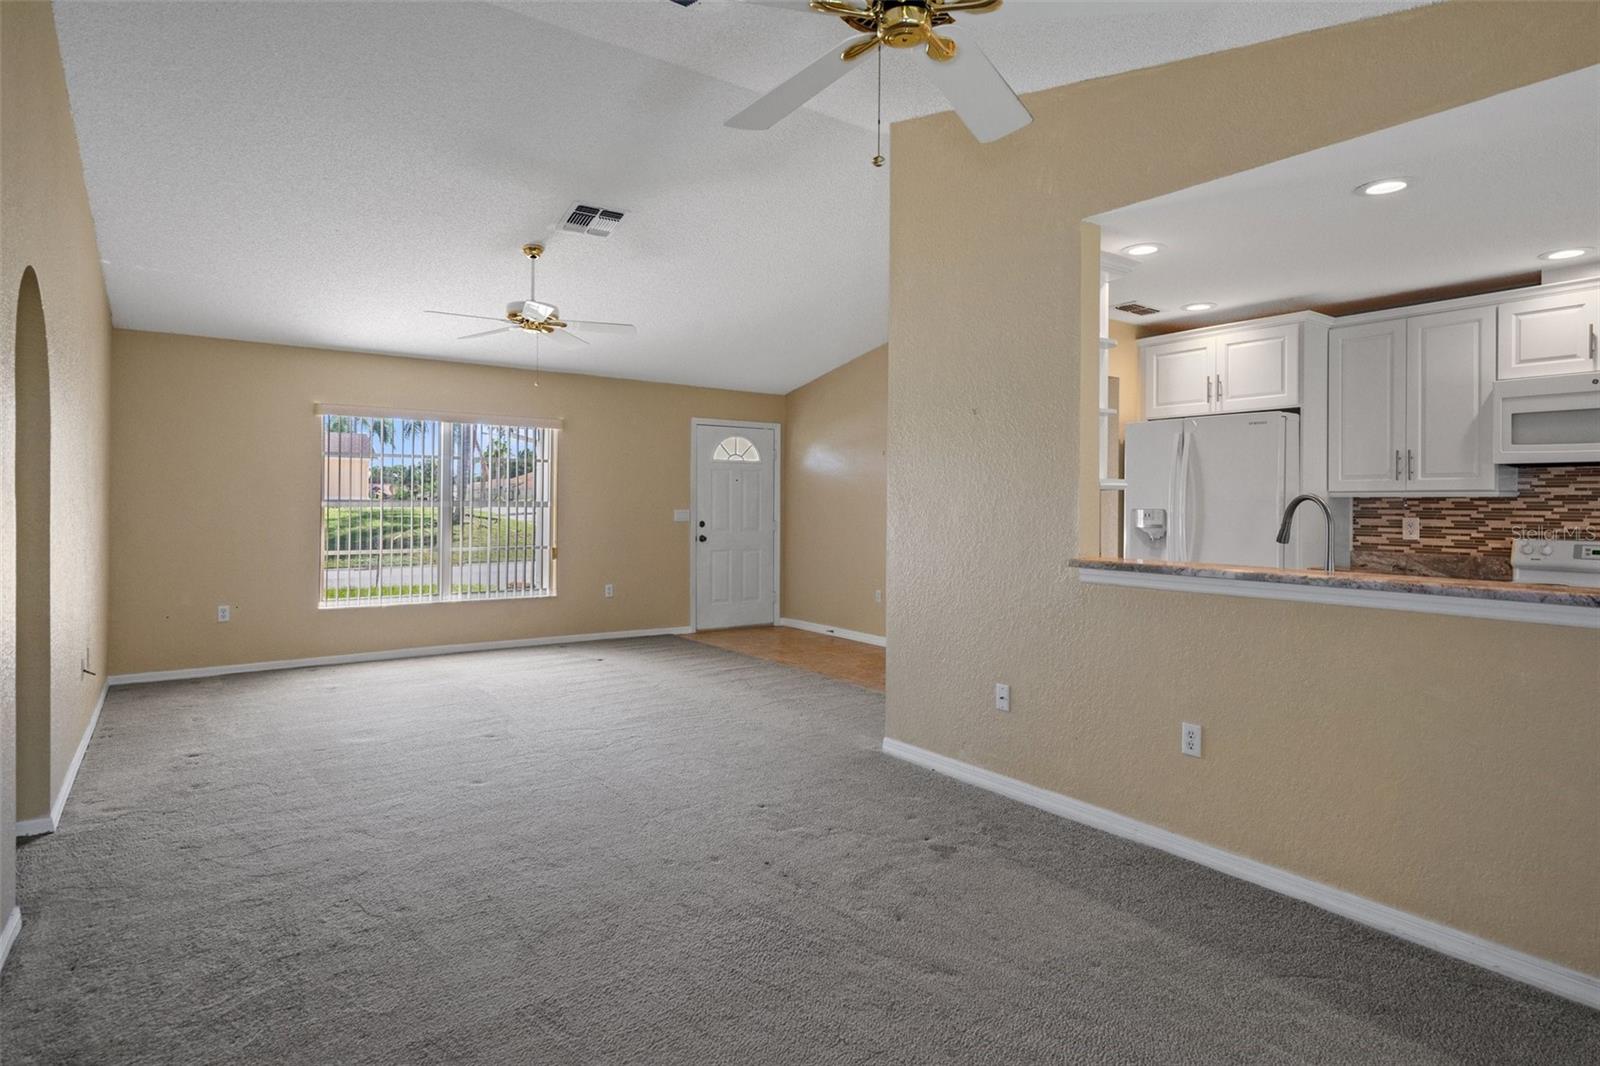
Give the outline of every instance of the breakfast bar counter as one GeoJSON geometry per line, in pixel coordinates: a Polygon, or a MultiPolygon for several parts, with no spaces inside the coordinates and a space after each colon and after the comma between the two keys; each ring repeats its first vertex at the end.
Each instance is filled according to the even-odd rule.
{"type": "Polygon", "coordinates": [[[1600,589],[1487,580],[1472,580],[1355,570],[1286,569],[1185,562],[1144,561],[1092,556],[1071,559],[1084,583],[1325,603],[1596,628],[1600,628],[1600,589]]]}

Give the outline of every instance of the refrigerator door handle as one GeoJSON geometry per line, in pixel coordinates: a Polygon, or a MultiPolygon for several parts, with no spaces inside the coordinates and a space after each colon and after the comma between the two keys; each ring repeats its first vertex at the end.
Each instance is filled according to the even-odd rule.
{"type": "Polygon", "coordinates": [[[1186,436],[1184,425],[1180,424],[1180,433],[1174,438],[1174,454],[1169,485],[1167,506],[1169,510],[1167,552],[1168,562],[1181,561],[1183,539],[1183,504],[1181,474],[1184,460],[1186,436]]]}
{"type": "Polygon", "coordinates": [[[1183,561],[1192,561],[1193,555],[1192,538],[1195,525],[1189,513],[1192,507],[1191,484],[1193,457],[1197,438],[1190,434],[1191,424],[1186,420],[1183,429],[1184,444],[1182,464],[1183,538],[1182,545],[1183,561]]]}

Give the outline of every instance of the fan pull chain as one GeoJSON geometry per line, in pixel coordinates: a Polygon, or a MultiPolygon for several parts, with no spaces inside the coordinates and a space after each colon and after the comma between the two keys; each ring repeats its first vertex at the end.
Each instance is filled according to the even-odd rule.
{"type": "Polygon", "coordinates": [[[876,153],[872,160],[872,166],[881,168],[885,161],[882,152],[882,92],[883,48],[881,42],[875,49],[877,56],[877,93],[876,114],[877,118],[876,129],[876,153]]]}

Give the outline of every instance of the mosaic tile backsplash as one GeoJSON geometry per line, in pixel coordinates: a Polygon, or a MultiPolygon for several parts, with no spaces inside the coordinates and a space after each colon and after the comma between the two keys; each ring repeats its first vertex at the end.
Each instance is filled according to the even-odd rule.
{"type": "Polygon", "coordinates": [[[1404,498],[1400,497],[1358,498],[1353,501],[1353,562],[1359,567],[1424,572],[1440,569],[1429,563],[1442,563],[1457,576],[1509,577],[1509,554],[1513,540],[1520,536],[1545,536],[1572,539],[1600,538],[1600,465],[1526,466],[1520,468],[1517,497],[1404,498]],[[1402,538],[1402,519],[1411,514],[1421,521],[1421,540],[1409,541],[1402,538]]]}

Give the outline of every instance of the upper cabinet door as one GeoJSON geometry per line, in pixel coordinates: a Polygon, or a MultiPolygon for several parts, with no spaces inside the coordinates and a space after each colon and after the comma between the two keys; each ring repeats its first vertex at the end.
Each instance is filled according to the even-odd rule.
{"type": "Polygon", "coordinates": [[[1147,419],[1209,414],[1215,410],[1213,381],[1214,347],[1211,339],[1185,339],[1141,347],[1141,371],[1144,383],[1144,412],[1147,419]]]}
{"type": "Polygon", "coordinates": [[[1500,305],[1498,309],[1498,378],[1502,379],[1600,371],[1596,355],[1596,330],[1600,320],[1600,286],[1550,295],[1534,296],[1500,305]]]}
{"type": "Polygon", "coordinates": [[[1398,494],[1404,483],[1405,401],[1407,383],[1406,322],[1402,320],[1329,329],[1329,401],[1328,492],[1398,494]]]}
{"type": "Polygon", "coordinates": [[[1408,490],[1495,491],[1499,482],[1492,458],[1493,424],[1488,409],[1494,379],[1496,319],[1495,308],[1478,308],[1413,317],[1407,320],[1409,366],[1406,456],[1408,490]]]}
{"type": "Polygon", "coordinates": [[[1300,326],[1296,323],[1224,334],[1216,339],[1215,385],[1220,411],[1226,413],[1299,407],[1300,326]]]}

